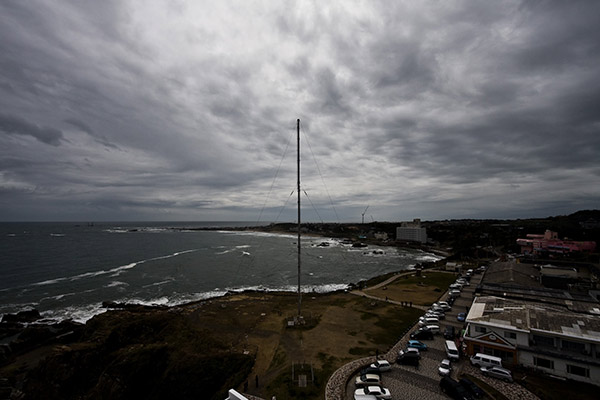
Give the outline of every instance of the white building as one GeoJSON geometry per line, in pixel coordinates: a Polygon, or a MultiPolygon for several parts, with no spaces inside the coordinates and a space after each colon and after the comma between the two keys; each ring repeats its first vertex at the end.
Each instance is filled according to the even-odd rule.
{"type": "Polygon", "coordinates": [[[536,369],[553,375],[584,382],[600,385],[600,315],[595,315],[570,311],[560,306],[511,300],[490,296],[488,297],[476,297],[466,319],[467,326],[464,338],[468,354],[484,353],[501,357],[506,364],[518,364],[536,369]]]}
{"type": "Polygon", "coordinates": [[[396,228],[396,240],[405,241],[414,241],[422,243],[427,243],[427,238],[426,229],[421,227],[420,219],[415,219],[411,222],[401,222],[401,226],[396,228]]]}

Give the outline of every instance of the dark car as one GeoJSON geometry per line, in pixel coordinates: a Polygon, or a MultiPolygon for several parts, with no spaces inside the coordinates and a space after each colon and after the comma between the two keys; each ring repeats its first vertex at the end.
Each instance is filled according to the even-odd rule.
{"type": "Polygon", "coordinates": [[[418,366],[419,364],[420,355],[418,353],[414,352],[401,352],[398,356],[396,360],[397,364],[418,366]]]}
{"type": "Polygon", "coordinates": [[[467,314],[463,312],[459,313],[458,312],[457,319],[460,322],[464,322],[466,318],[467,314]]]}
{"type": "Polygon", "coordinates": [[[410,334],[410,338],[412,339],[421,340],[432,340],[434,339],[434,335],[432,331],[427,329],[418,329],[410,334]]]}
{"type": "Polygon", "coordinates": [[[445,339],[454,339],[455,335],[455,328],[452,326],[446,326],[444,330],[444,331],[443,335],[445,339]]]}
{"type": "Polygon", "coordinates": [[[474,398],[480,398],[484,397],[485,393],[482,389],[470,380],[466,378],[462,378],[459,380],[459,384],[466,388],[468,392],[470,392],[474,398]]]}
{"type": "Polygon", "coordinates": [[[467,390],[461,385],[453,379],[449,377],[443,377],[440,381],[440,387],[443,392],[453,399],[458,400],[472,400],[473,398],[467,390]]]}
{"type": "Polygon", "coordinates": [[[381,375],[379,369],[379,368],[369,366],[362,369],[361,368],[360,374],[363,375],[370,374],[374,374],[381,375]]]}

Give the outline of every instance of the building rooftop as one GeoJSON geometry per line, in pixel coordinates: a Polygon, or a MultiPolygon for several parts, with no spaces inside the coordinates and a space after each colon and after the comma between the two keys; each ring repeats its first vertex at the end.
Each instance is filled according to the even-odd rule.
{"type": "Polygon", "coordinates": [[[530,264],[510,262],[495,262],[490,265],[486,271],[482,282],[487,283],[516,284],[523,287],[543,287],[539,280],[540,272],[534,266],[530,264]]]}
{"type": "Polygon", "coordinates": [[[541,305],[537,303],[531,303],[490,296],[476,297],[467,318],[468,322],[480,322],[499,327],[510,328],[533,333],[541,333],[546,332],[554,335],[569,336],[586,339],[600,343],[600,315],[591,315],[569,312],[563,308],[555,305],[541,305]]]}

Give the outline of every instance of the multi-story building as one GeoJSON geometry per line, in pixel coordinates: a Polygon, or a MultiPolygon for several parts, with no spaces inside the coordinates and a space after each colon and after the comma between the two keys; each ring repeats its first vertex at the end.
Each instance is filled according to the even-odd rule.
{"type": "Polygon", "coordinates": [[[573,252],[593,252],[596,247],[596,243],[592,241],[576,241],[565,239],[559,239],[557,232],[546,230],[543,235],[537,234],[527,234],[525,239],[517,239],[517,243],[521,248],[521,253],[526,254],[556,253],[563,254],[573,252]]]}
{"type": "Polygon", "coordinates": [[[427,239],[426,228],[421,227],[420,219],[415,219],[411,222],[401,222],[401,226],[396,228],[396,239],[400,241],[413,241],[422,243],[426,243],[427,239]]]}
{"type": "Polygon", "coordinates": [[[517,364],[569,379],[600,385],[600,308],[590,305],[586,312],[574,312],[558,305],[527,302],[523,300],[513,300],[492,296],[481,296],[475,298],[466,319],[467,327],[465,331],[464,340],[468,354],[483,353],[501,357],[506,365],[517,364]]]}

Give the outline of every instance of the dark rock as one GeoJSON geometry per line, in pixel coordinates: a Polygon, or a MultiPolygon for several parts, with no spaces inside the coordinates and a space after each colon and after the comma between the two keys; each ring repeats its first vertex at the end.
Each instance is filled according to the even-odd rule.
{"type": "Polygon", "coordinates": [[[26,323],[33,322],[41,318],[39,311],[35,309],[30,309],[32,310],[21,311],[15,314],[4,314],[2,318],[2,323],[26,323]]]}

